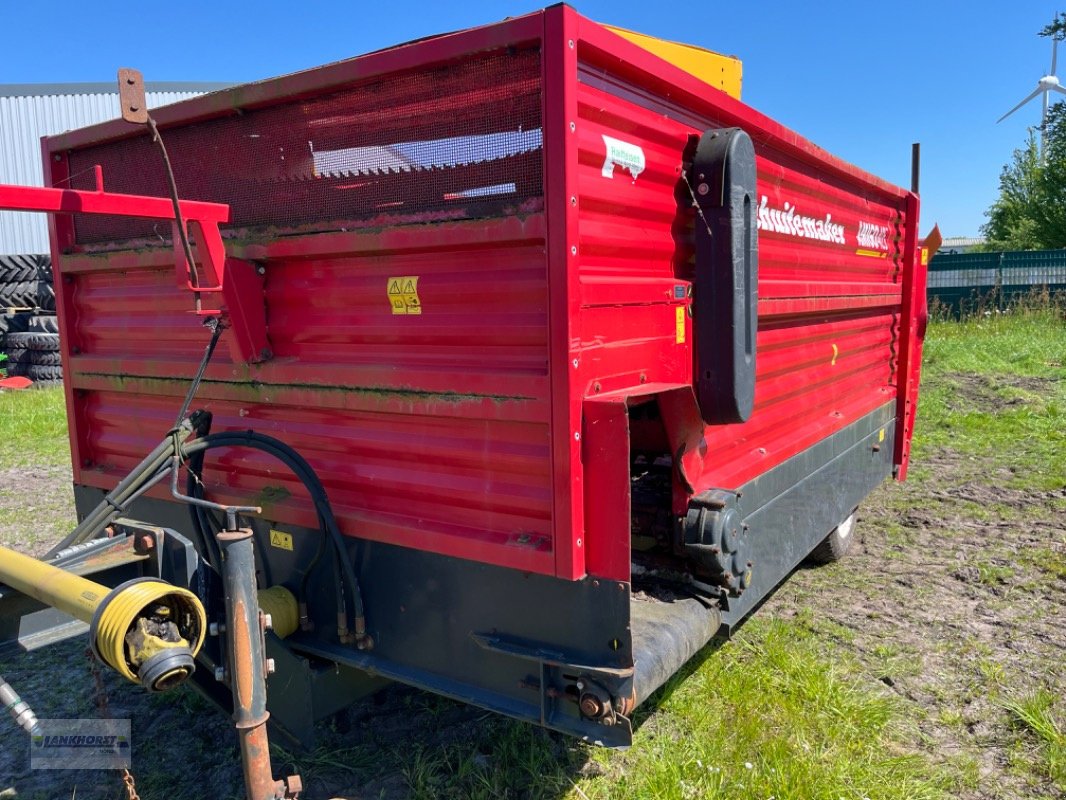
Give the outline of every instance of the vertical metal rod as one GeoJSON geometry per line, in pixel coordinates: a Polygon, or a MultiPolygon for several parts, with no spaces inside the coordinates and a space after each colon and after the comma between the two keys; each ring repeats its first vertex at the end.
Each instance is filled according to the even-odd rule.
{"type": "Polygon", "coordinates": [[[266,708],[266,667],[263,624],[257,597],[252,530],[245,528],[220,532],[217,537],[222,553],[222,572],[227,620],[226,627],[229,684],[233,695],[233,715],[239,738],[246,789],[247,800],[271,800],[293,796],[299,791],[300,781],[299,776],[292,776],[283,781],[273,779],[266,726],[269,714],[266,708]]]}
{"type": "Polygon", "coordinates": [[[912,144],[911,182],[911,191],[916,194],[919,194],[920,174],[920,143],[916,142],[912,144]]]}

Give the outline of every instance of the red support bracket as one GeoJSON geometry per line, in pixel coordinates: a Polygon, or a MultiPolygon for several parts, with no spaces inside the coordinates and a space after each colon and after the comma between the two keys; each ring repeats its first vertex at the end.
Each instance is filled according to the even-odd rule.
{"type": "Polygon", "coordinates": [[[266,315],[261,268],[250,262],[227,258],[219,226],[229,220],[230,210],[227,204],[180,200],[179,207],[198,263],[190,266],[183,251],[172,200],[165,198],[105,192],[101,167],[95,166],[96,189],[92,191],[0,184],[0,210],[26,211],[59,214],[91,214],[172,220],[177,285],[192,292],[197,299],[196,310],[197,315],[218,317],[234,330],[231,342],[234,358],[249,363],[264,361],[272,357],[266,329],[266,315]],[[204,303],[209,298],[215,302],[204,303]]]}

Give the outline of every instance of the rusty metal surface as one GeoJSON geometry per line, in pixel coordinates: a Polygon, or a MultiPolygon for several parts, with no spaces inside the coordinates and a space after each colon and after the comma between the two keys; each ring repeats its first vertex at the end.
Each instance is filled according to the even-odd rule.
{"type": "Polygon", "coordinates": [[[144,124],[148,122],[148,113],[144,82],[142,73],[138,70],[130,68],[120,68],[118,72],[118,81],[119,99],[122,117],[125,121],[137,124],[144,124]]]}
{"type": "Polygon", "coordinates": [[[261,615],[258,605],[252,531],[246,528],[224,531],[217,536],[223,554],[222,571],[225,601],[225,666],[222,673],[232,690],[234,723],[238,734],[248,800],[272,800],[276,798],[294,796],[290,792],[299,790],[299,779],[296,775],[280,782],[273,778],[266,725],[268,720],[266,679],[268,672],[261,615]]]}

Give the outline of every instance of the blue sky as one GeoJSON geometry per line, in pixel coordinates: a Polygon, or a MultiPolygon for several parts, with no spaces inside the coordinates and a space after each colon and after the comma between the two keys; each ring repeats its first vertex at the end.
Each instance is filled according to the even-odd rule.
{"type": "MultiPolygon", "coordinates": [[[[1051,44],[1035,35],[1060,9],[1048,0],[850,3],[840,2],[635,2],[631,0],[578,0],[572,5],[593,19],[739,56],[744,62],[743,100],[832,152],[894,183],[909,185],[911,142],[922,142],[922,233],[938,220],[944,235],[976,235],[996,194],[1000,170],[1026,138],[1026,127],[1039,124],[1039,99],[998,126],[994,121],[1031,91],[1050,64],[1051,44]]],[[[151,80],[211,80],[242,82],[299,70],[431,34],[490,22],[541,8],[537,0],[466,4],[404,0],[381,2],[228,3],[193,0],[177,4],[91,2],[38,4],[0,0],[6,29],[0,83],[113,81],[117,66],[136,66],[151,80]]],[[[1066,75],[1066,44],[1062,45],[1059,75],[1066,75]]]]}

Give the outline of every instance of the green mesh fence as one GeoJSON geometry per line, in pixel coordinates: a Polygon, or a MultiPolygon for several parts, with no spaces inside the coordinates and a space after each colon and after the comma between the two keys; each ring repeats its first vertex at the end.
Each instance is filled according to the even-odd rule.
{"type": "Polygon", "coordinates": [[[928,276],[928,295],[931,305],[934,301],[955,313],[989,310],[1001,310],[1022,297],[1043,292],[1059,296],[1066,296],[1066,250],[939,254],[930,261],[928,276]]]}

